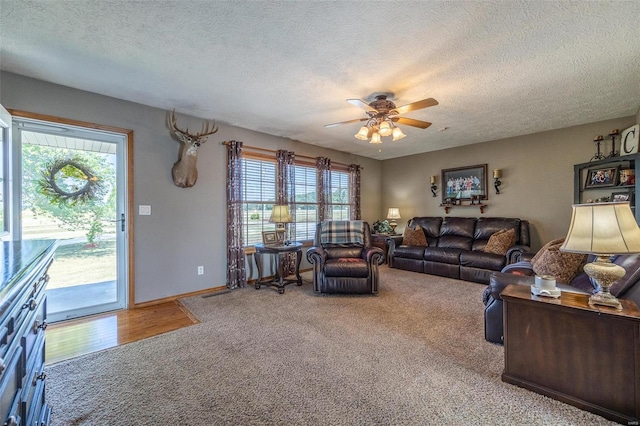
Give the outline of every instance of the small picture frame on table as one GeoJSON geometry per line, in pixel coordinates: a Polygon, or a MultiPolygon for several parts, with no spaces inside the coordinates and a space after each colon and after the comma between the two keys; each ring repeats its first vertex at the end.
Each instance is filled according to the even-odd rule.
{"type": "Polygon", "coordinates": [[[263,244],[266,245],[278,245],[277,235],[277,231],[263,231],[262,234],[263,244]]]}
{"type": "Polygon", "coordinates": [[[616,186],[618,181],[618,175],[619,167],[608,167],[606,168],[598,168],[588,169],[587,173],[587,177],[585,183],[585,188],[592,188],[607,187],[616,186]]]}

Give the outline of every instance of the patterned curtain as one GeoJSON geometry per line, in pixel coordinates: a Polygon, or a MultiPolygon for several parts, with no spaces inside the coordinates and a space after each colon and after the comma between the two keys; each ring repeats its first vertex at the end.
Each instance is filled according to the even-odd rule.
{"type": "Polygon", "coordinates": [[[227,150],[227,256],[228,261],[227,284],[227,288],[234,289],[241,287],[245,287],[246,283],[245,255],[243,245],[242,208],[242,147],[243,143],[238,141],[226,142],[227,150]]]}
{"type": "Polygon", "coordinates": [[[317,185],[318,219],[319,222],[325,220],[332,220],[331,200],[331,161],[329,158],[321,157],[316,157],[317,181],[317,185]]]}
{"type": "Polygon", "coordinates": [[[356,164],[352,164],[348,166],[349,174],[349,201],[351,205],[350,214],[350,220],[361,220],[361,166],[356,164]]]}
{"type": "MultiPolygon", "coordinates": [[[[296,231],[295,226],[295,153],[285,150],[278,150],[276,154],[277,164],[276,179],[276,204],[281,205],[288,205],[290,214],[292,219],[291,223],[285,224],[286,240],[295,240],[296,231]]],[[[284,276],[292,275],[295,271],[296,261],[296,253],[288,253],[283,261],[284,276]]]]}

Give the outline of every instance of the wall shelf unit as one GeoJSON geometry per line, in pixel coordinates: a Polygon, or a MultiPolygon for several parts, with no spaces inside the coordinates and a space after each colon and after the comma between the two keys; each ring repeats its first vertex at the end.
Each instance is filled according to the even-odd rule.
{"type": "Polygon", "coordinates": [[[441,204],[440,207],[444,208],[446,214],[449,214],[450,209],[453,208],[457,208],[461,207],[466,208],[470,207],[474,208],[478,208],[480,209],[480,213],[483,214],[484,210],[487,206],[487,204],[459,204],[453,205],[441,204]]]}
{"type": "Polygon", "coordinates": [[[638,200],[636,196],[638,183],[636,177],[640,175],[640,153],[630,155],[614,157],[574,165],[574,203],[579,204],[593,202],[611,202],[615,195],[628,198],[631,209],[638,223],[640,223],[638,200]],[[596,177],[599,171],[607,172],[615,169],[615,175],[609,178],[615,181],[610,181],[600,175],[600,182],[596,177]],[[634,176],[631,184],[627,184],[625,178],[630,173],[626,171],[632,172],[634,176]]]}

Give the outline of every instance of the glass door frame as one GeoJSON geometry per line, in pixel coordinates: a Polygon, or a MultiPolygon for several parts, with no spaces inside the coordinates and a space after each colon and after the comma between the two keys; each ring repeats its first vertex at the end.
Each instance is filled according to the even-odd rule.
{"type": "MultiPolygon", "coordinates": [[[[133,258],[133,182],[132,152],[133,144],[133,131],[114,127],[63,119],[55,117],[18,111],[11,111],[13,117],[12,152],[13,192],[14,196],[13,211],[12,231],[14,238],[21,239],[22,177],[22,144],[20,130],[70,136],[90,139],[104,142],[117,144],[117,166],[118,185],[117,219],[125,214],[124,232],[120,231],[122,223],[118,223],[116,235],[118,257],[117,266],[117,291],[118,295],[117,302],[99,305],[78,309],[73,318],[104,312],[132,307],[134,303],[133,258]]],[[[50,322],[68,319],[64,314],[59,317],[49,317],[50,322]]]]}

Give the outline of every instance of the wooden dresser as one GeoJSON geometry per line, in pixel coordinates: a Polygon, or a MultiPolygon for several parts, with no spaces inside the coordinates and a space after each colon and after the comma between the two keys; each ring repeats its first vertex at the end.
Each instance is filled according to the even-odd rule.
{"type": "Polygon", "coordinates": [[[504,304],[504,336],[505,368],[502,377],[503,381],[517,385],[624,424],[639,424],[640,417],[640,311],[633,301],[621,299],[623,310],[602,306],[592,307],[588,305],[588,295],[563,292],[558,299],[538,297],[531,295],[529,286],[509,285],[501,294],[504,304]]]}
{"type": "Polygon", "coordinates": [[[28,240],[13,242],[2,242],[1,250],[2,268],[2,285],[0,289],[0,424],[8,425],[48,425],[51,409],[45,402],[45,378],[44,367],[45,353],[46,303],[45,288],[49,278],[47,271],[52,261],[56,245],[55,240],[28,240]]]}

